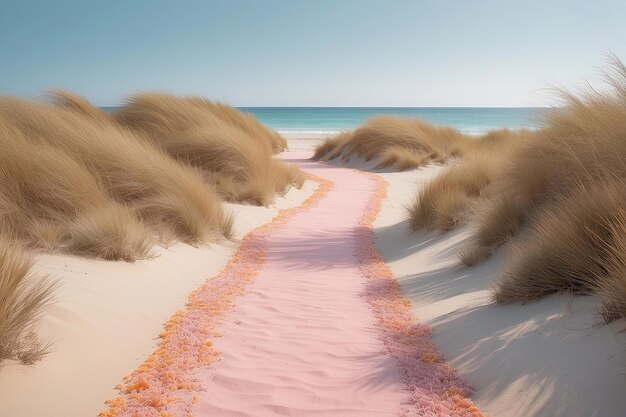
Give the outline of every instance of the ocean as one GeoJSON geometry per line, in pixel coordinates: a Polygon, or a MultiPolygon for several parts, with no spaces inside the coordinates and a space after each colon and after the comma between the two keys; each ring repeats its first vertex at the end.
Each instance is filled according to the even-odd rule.
{"type": "MultiPolygon", "coordinates": [[[[393,115],[405,117],[417,117],[437,125],[454,127],[465,133],[472,134],[481,134],[490,130],[502,128],[517,129],[524,128],[533,129],[538,127],[543,117],[550,108],[532,107],[237,107],[241,111],[253,114],[261,121],[279,132],[286,134],[294,133],[327,134],[332,134],[356,128],[369,118],[378,115],[393,115]]],[[[113,111],[118,107],[101,107],[106,111],[113,111]]]]}
{"type": "Polygon", "coordinates": [[[252,113],[264,123],[282,133],[297,133],[330,134],[355,128],[373,116],[382,114],[409,117],[418,117],[435,124],[454,127],[466,133],[473,134],[480,134],[492,129],[505,128],[515,129],[524,128],[534,129],[538,127],[542,117],[548,109],[544,108],[515,107],[401,107],[397,108],[387,107],[238,107],[242,111],[252,113]]]}

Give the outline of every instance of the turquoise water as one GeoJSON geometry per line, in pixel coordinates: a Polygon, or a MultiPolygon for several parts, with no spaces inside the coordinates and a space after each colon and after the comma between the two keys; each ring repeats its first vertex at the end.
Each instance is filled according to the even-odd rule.
{"type": "MultiPolygon", "coordinates": [[[[418,117],[434,124],[454,127],[466,133],[479,134],[493,129],[504,128],[514,129],[523,128],[528,128],[532,129],[538,127],[542,117],[548,110],[547,108],[517,107],[363,107],[237,107],[242,111],[254,114],[259,120],[282,133],[311,133],[328,134],[353,129],[365,122],[368,118],[378,115],[393,115],[407,117],[418,117]]],[[[105,111],[114,111],[116,107],[104,107],[105,111]]]]}
{"type": "Polygon", "coordinates": [[[514,108],[509,107],[479,108],[465,107],[461,108],[443,107],[418,107],[414,108],[366,107],[239,107],[242,111],[251,113],[267,125],[283,133],[334,133],[339,131],[353,129],[371,117],[382,114],[409,117],[418,117],[435,124],[454,127],[466,133],[479,134],[496,128],[536,128],[547,109],[541,108],[518,107],[514,108]]]}

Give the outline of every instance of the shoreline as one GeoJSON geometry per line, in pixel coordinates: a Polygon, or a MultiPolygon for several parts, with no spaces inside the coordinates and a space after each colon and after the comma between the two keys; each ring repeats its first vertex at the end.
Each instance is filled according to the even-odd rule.
{"type": "MultiPolygon", "coordinates": [[[[343,129],[345,130],[327,131],[299,131],[291,130],[287,131],[279,130],[278,131],[283,137],[289,141],[300,141],[304,140],[315,141],[321,141],[339,134],[346,131],[353,130],[355,129],[343,129]]],[[[490,128],[485,128],[483,129],[476,129],[472,130],[462,129],[458,129],[460,133],[464,134],[470,137],[478,137],[494,130],[490,128]]],[[[533,128],[526,128],[527,130],[534,131],[540,128],[535,127],[533,128]]]]}

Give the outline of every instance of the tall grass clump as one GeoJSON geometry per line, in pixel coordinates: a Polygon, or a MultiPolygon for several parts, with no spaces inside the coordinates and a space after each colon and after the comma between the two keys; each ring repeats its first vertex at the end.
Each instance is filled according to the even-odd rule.
{"type": "Polygon", "coordinates": [[[281,138],[250,115],[246,115],[228,106],[193,97],[183,98],[165,94],[141,94],[131,98],[124,107],[115,113],[114,118],[123,126],[132,130],[180,162],[193,166],[201,171],[206,181],[215,187],[226,200],[264,205],[269,203],[277,193],[282,194],[292,185],[301,186],[305,178],[298,169],[272,158],[272,152],[283,149],[281,138]]]}
{"type": "Polygon", "coordinates": [[[416,168],[429,162],[429,155],[422,153],[406,149],[400,146],[392,146],[383,150],[377,158],[379,161],[377,168],[381,168],[392,167],[394,170],[403,171],[416,168]]]}
{"type": "Polygon", "coordinates": [[[463,153],[468,137],[453,128],[435,126],[418,119],[410,119],[392,116],[378,116],[369,120],[363,125],[349,134],[343,134],[337,138],[329,140],[320,146],[314,155],[315,159],[329,160],[341,156],[345,159],[355,156],[362,158],[366,161],[376,159],[379,167],[393,167],[398,170],[414,168],[430,162],[442,162],[453,156],[457,156],[463,153]]]}
{"type": "Polygon", "coordinates": [[[68,226],[69,239],[65,249],[73,254],[85,256],[94,256],[109,260],[123,260],[129,262],[150,257],[153,243],[152,233],[135,215],[131,210],[120,205],[113,205],[108,207],[96,208],[78,215],[68,226]]]}
{"type": "MultiPolygon", "coordinates": [[[[606,79],[610,87],[608,91],[589,90],[580,93],[560,92],[565,104],[550,111],[541,129],[533,136],[522,139],[495,176],[493,193],[504,204],[517,207],[520,223],[532,218],[533,213],[560,198],[578,191],[581,186],[592,188],[594,184],[621,177],[626,173],[626,150],[624,113],[626,109],[626,73],[620,61],[614,60],[606,79]]],[[[486,206],[480,216],[483,220],[483,229],[500,228],[498,212],[502,207],[492,204],[486,206]]]]}
{"type": "Polygon", "coordinates": [[[475,205],[476,201],[489,201],[489,197],[494,194],[492,184],[497,176],[498,170],[508,163],[512,150],[523,141],[533,137],[534,133],[526,130],[513,131],[505,129],[500,129],[469,140],[463,143],[463,155],[454,161],[439,174],[422,186],[408,210],[411,229],[415,231],[422,228],[447,230],[454,227],[464,219],[474,215],[474,209],[485,204],[475,205]]]}
{"type": "Polygon", "coordinates": [[[421,188],[413,202],[408,209],[411,229],[415,231],[421,228],[448,230],[460,223],[462,219],[473,213],[473,202],[478,199],[485,199],[490,185],[493,181],[500,166],[507,160],[510,153],[522,137],[529,137],[532,132],[500,130],[491,132],[480,137],[472,139],[464,145],[464,156],[455,161],[421,188]]]}
{"type": "Polygon", "coordinates": [[[524,221],[525,211],[525,207],[514,200],[503,196],[496,195],[495,197],[486,199],[480,202],[474,212],[474,236],[476,244],[486,247],[497,247],[518,233],[524,221]]]}
{"type": "Polygon", "coordinates": [[[92,256],[113,260],[122,259],[130,261],[146,257],[153,242],[151,236],[131,211],[112,201],[86,166],[72,158],[63,151],[48,144],[34,144],[28,141],[21,132],[0,119],[0,196],[1,200],[0,207],[4,228],[11,229],[15,237],[29,246],[50,251],[62,250],[77,254],[76,244],[79,239],[87,247],[80,251],[81,255],[92,256]],[[94,233],[76,235],[76,221],[92,223],[94,233]],[[121,241],[133,241],[133,245],[121,244],[121,241]]]}
{"type": "Polygon", "coordinates": [[[274,130],[263,124],[252,114],[243,112],[224,103],[212,102],[206,99],[197,97],[192,97],[188,100],[194,101],[211,113],[216,115],[227,123],[244,131],[253,138],[263,140],[269,143],[274,153],[279,153],[285,151],[288,146],[287,140],[274,130]]]}
{"type": "Polygon", "coordinates": [[[229,221],[224,214],[219,199],[212,189],[204,183],[198,172],[175,161],[162,151],[109,120],[86,117],[80,111],[12,98],[2,98],[0,102],[0,117],[23,134],[29,141],[37,146],[48,146],[60,150],[89,169],[110,198],[130,208],[148,225],[161,236],[173,236],[187,243],[195,243],[229,233],[229,221]]]}
{"type": "Polygon", "coordinates": [[[624,316],[626,301],[623,274],[626,252],[620,250],[626,235],[624,224],[626,209],[626,67],[614,57],[605,75],[606,89],[590,89],[577,93],[562,91],[563,106],[551,109],[542,127],[535,135],[521,140],[495,174],[490,189],[490,196],[477,211],[478,226],[474,238],[482,245],[496,245],[514,237],[507,253],[503,270],[494,288],[493,297],[496,302],[532,301],[553,293],[566,291],[581,294],[599,293],[604,299],[603,316],[607,321],[624,316]]]}
{"type": "Polygon", "coordinates": [[[413,231],[423,228],[432,229],[449,230],[457,224],[468,207],[471,199],[480,196],[484,189],[490,183],[490,160],[481,156],[472,158],[472,160],[450,166],[421,188],[412,204],[408,208],[410,226],[413,231]]]}
{"type": "Polygon", "coordinates": [[[344,155],[346,161],[348,156],[344,154],[344,151],[350,142],[353,132],[351,131],[345,131],[327,139],[315,149],[312,159],[315,160],[321,160],[325,161],[332,160],[342,155],[344,155]]]}
{"type": "Polygon", "coordinates": [[[601,263],[604,268],[596,271],[593,277],[595,290],[603,298],[603,304],[601,313],[605,322],[610,322],[617,319],[626,317],[626,212],[623,208],[615,216],[609,232],[612,237],[612,244],[609,246],[604,258],[595,261],[601,263]]]}
{"type": "MultiPolygon", "coordinates": [[[[601,184],[596,184],[588,188],[582,188],[568,196],[562,196],[536,214],[529,235],[519,239],[510,248],[505,267],[494,291],[494,297],[497,302],[504,303],[516,301],[532,301],[552,293],[565,291],[584,294],[592,293],[600,281],[606,281],[607,270],[606,261],[614,251],[615,243],[626,230],[616,227],[626,212],[626,183],[622,179],[601,184]]],[[[626,258],[626,251],[622,256],[626,258]]]]}
{"type": "Polygon", "coordinates": [[[15,240],[5,232],[1,232],[0,237],[0,364],[7,360],[16,360],[24,364],[32,364],[42,358],[48,352],[48,345],[40,340],[36,331],[36,320],[51,300],[55,284],[47,278],[30,273],[33,261],[31,253],[15,244],[15,240]]]}
{"type": "Polygon", "coordinates": [[[563,106],[552,108],[546,113],[539,129],[535,131],[495,131],[464,144],[462,157],[423,187],[408,210],[412,229],[437,228],[446,230],[466,218],[470,223],[472,234],[468,244],[459,254],[463,263],[471,266],[485,259],[499,246],[509,241],[503,268],[493,291],[493,301],[501,303],[534,301],[552,293],[600,294],[604,301],[602,315],[607,322],[626,315],[626,281],[625,276],[626,255],[626,67],[614,56],[605,73],[606,89],[589,88],[580,92],[559,91],[563,106]]]}

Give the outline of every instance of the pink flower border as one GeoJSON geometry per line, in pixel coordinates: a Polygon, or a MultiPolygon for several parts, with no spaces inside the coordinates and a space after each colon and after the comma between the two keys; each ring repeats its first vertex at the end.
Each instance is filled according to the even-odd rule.
{"type": "Polygon", "coordinates": [[[412,416],[442,417],[447,416],[486,417],[469,397],[472,391],[471,386],[457,374],[455,369],[448,364],[431,339],[431,327],[414,322],[411,301],[402,296],[398,284],[375,244],[373,233],[373,223],[377,217],[387,196],[387,183],[381,176],[371,173],[359,172],[368,177],[377,184],[376,192],[370,200],[365,214],[361,221],[357,239],[356,253],[361,271],[366,280],[365,296],[377,321],[380,336],[390,355],[396,359],[404,380],[411,393],[409,402],[403,405],[401,416],[405,417],[412,416]]]}

